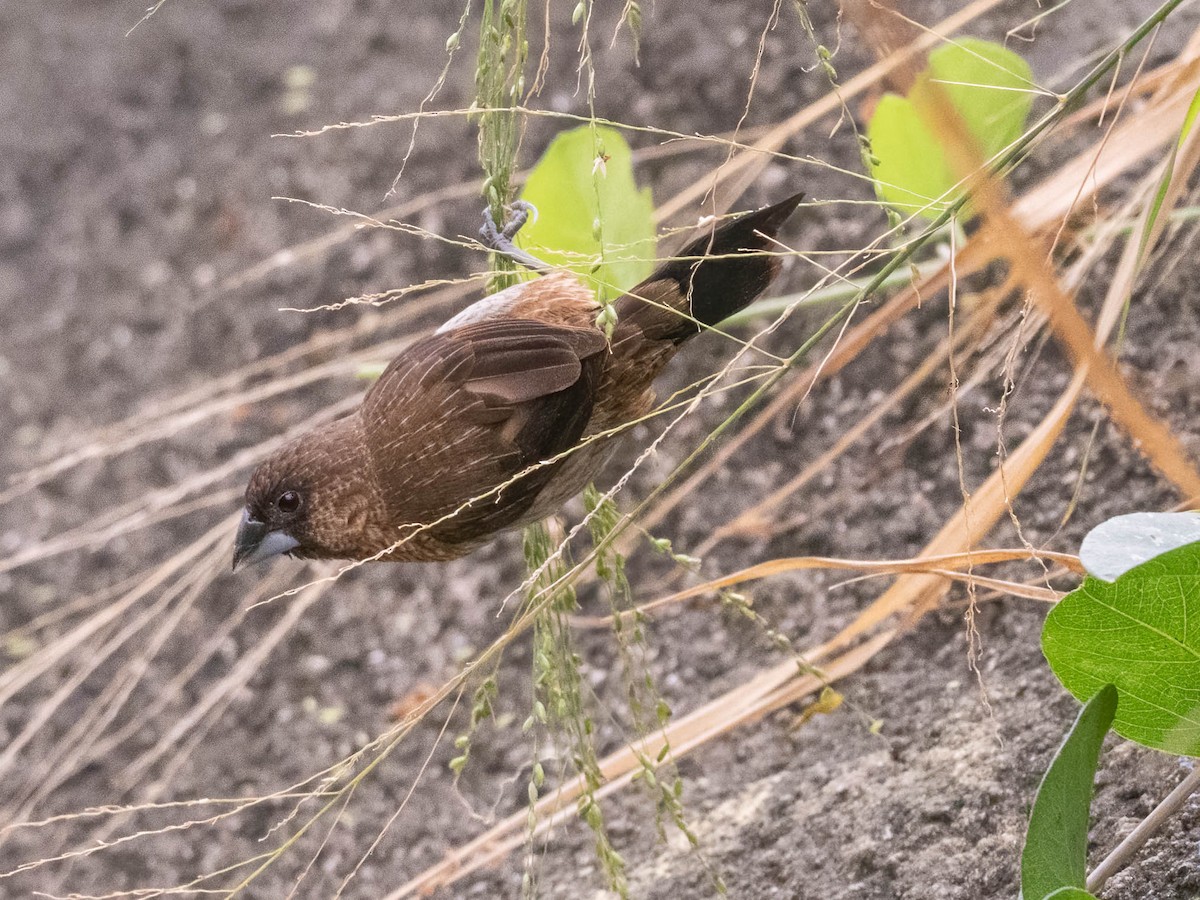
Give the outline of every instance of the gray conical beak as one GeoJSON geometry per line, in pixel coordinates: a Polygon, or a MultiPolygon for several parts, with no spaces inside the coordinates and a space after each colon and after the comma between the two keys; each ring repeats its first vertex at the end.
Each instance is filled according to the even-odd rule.
{"type": "Polygon", "coordinates": [[[236,534],[233,567],[235,572],[241,565],[256,563],[288,552],[299,546],[299,541],[281,531],[271,531],[266,524],[251,517],[250,510],[245,508],[236,534]]]}

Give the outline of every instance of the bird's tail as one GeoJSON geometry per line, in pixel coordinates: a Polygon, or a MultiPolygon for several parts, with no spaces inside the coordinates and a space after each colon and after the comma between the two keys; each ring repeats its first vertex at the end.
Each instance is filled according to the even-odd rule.
{"type": "Polygon", "coordinates": [[[778,257],[769,253],[774,245],[773,238],[801,201],[803,194],[797,194],[778,203],[733,219],[689,244],[648,278],[616,302],[618,330],[635,329],[643,338],[680,344],[701,331],[704,325],[712,326],[746,307],[766,289],[778,273],[780,266],[778,257]]]}

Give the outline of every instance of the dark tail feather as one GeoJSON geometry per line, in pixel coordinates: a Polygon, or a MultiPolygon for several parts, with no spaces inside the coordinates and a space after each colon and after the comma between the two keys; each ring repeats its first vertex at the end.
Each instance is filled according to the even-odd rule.
{"type": "Polygon", "coordinates": [[[778,257],[762,253],[775,247],[772,239],[801,201],[803,194],[796,194],[774,205],[737,217],[689,244],[678,253],[678,258],[661,266],[654,274],[617,301],[618,322],[637,327],[647,338],[680,343],[702,331],[698,324],[715,325],[747,306],[765,290],[778,273],[780,263],[778,257]]]}

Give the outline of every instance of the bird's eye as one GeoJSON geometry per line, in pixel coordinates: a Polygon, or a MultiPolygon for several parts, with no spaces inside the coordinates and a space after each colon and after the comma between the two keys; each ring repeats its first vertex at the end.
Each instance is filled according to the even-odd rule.
{"type": "Polygon", "coordinates": [[[276,501],[276,505],[279,510],[284,513],[294,513],[300,506],[301,502],[301,498],[298,492],[290,490],[281,494],[276,501]]]}

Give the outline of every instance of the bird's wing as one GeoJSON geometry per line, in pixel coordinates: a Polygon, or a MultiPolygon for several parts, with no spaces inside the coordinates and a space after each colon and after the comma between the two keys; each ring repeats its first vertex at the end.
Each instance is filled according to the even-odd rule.
{"type": "Polygon", "coordinates": [[[392,362],[364,399],[361,414],[376,477],[395,524],[429,524],[459,510],[436,529],[457,542],[471,540],[519,521],[555,470],[554,465],[536,466],[577,444],[590,418],[608,344],[598,330],[568,328],[526,319],[491,319],[468,324],[417,342],[392,362]]]}

